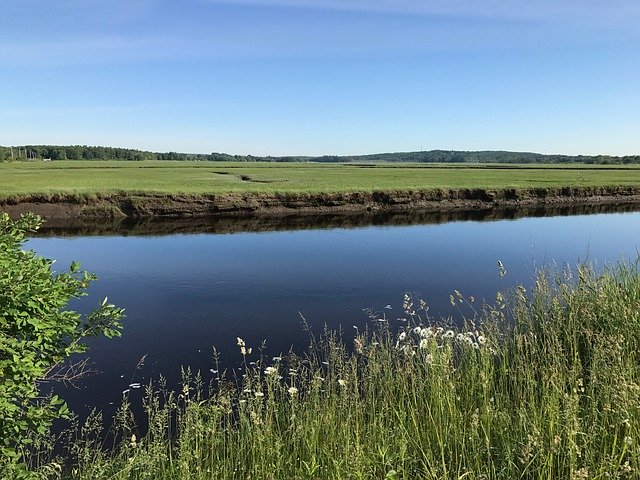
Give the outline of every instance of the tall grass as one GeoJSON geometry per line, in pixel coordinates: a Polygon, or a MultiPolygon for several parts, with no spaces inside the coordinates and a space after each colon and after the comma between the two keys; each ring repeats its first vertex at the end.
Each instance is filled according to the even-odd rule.
{"type": "MultiPolygon", "coordinates": [[[[456,291],[450,301],[474,312],[460,329],[432,321],[426,304],[406,295],[404,303],[406,325],[394,332],[383,317],[372,315],[371,328],[357,334],[353,345],[346,345],[334,331],[312,338],[306,355],[264,359],[259,350],[237,340],[245,355],[244,376],[235,380],[222,377],[208,400],[200,395],[203,385],[187,373],[181,393],[168,393],[165,388],[148,389],[145,404],[149,427],[145,437],[136,431],[126,404],[116,419],[121,440],[115,450],[105,450],[97,439],[94,418],[71,444],[72,465],[69,476],[81,479],[288,479],[292,478],[457,479],[565,479],[640,478],[640,276],[637,265],[619,265],[598,273],[587,267],[555,274],[540,273],[531,292],[520,287],[488,304],[475,307],[476,302],[456,291]]],[[[40,472],[52,477],[61,476],[59,462],[40,465],[40,472]]]]}
{"type": "Polygon", "coordinates": [[[53,162],[20,162],[0,164],[0,201],[9,203],[33,196],[53,201],[65,195],[73,197],[81,201],[90,198],[107,197],[114,194],[143,195],[158,195],[291,194],[299,195],[387,191],[421,191],[471,189],[489,190],[546,188],[636,186],[640,185],[640,166],[569,166],[547,165],[525,166],[510,165],[509,170],[499,166],[389,164],[370,168],[336,164],[278,163],[176,162],[162,161],[57,161],[53,162]]]}

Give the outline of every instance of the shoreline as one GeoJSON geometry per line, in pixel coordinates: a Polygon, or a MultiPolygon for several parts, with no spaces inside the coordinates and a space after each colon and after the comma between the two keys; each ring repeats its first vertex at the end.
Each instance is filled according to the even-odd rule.
{"type": "Polygon", "coordinates": [[[577,205],[553,205],[513,208],[499,208],[468,210],[458,210],[446,212],[428,212],[416,210],[400,212],[370,212],[353,214],[339,213],[307,214],[296,213],[277,215],[248,215],[173,217],[122,218],[93,220],[80,217],[71,219],[55,218],[46,220],[35,236],[42,237],[105,236],[148,236],[197,233],[224,234],[283,231],[361,228],[373,226],[396,227],[439,224],[458,221],[474,221],[479,222],[545,217],[640,212],[640,204],[621,204],[577,205]]]}
{"type": "Polygon", "coordinates": [[[273,216],[292,215],[384,213],[423,212],[448,212],[559,206],[640,205],[640,186],[599,186],[595,187],[552,187],[489,189],[444,189],[322,193],[272,193],[215,194],[207,195],[143,193],[138,192],[111,194],[78,195],[74,194],[36,194],[0,199],[0,209],[14,218],[29,211],[42,216],[45,220],[56,219],[109,220],[119,219],[216,217],[241,217],[249,215],[273,216]]]}

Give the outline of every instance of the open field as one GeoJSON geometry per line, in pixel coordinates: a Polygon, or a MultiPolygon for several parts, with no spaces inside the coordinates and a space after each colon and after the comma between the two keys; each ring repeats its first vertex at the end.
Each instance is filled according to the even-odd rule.
{"type": "Polygon", "coordinates": [[[152,161],[136,162],[112,161],[58,161],[56,162],[10,163],[0,164],[0,198],[27,196],[34,194],[94,194],[133,193],[186,194],[265,193],[324,193],[476,188],[489,189],[580,186],[640,186],[640,168],[636,166],[567,165],[531,166],[505,165],[411,164],[393,165],[389,164],[361,165],[324,164],[222,163],[152,161]]]}

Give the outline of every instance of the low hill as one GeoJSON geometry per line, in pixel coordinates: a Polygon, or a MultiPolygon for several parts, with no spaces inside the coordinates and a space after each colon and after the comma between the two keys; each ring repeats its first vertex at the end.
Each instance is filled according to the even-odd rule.
{"type": "Polygon", "coordinates": [[[334,163],[375,163],[379,162],[432,163],[517,163],[521,164],[538,163],[542,164],[559,163],[616,164],[640,164],[640,155],[622,156],[599,155],[595,156],[581,155],[576,156],[525,152],[493,151],[465,151],[439,150],[408,152],[380,153],[367,155],[341,156],[330,155],[318,156],[270,156],[232,155],[224,153],[199,154],[170,152],[163,153],[124,148],[73,145],[69,146],[35,145],[0,147],[0,161],[39,159],[64,160],[172,160],[185,161],[189,160],[212,161],[317,162],[334,163]]]}

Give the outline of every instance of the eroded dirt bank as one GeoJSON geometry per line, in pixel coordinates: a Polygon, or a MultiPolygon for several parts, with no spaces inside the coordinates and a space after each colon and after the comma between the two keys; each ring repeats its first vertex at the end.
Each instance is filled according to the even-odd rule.
{"type": "Polygon", "coordinates": [[[150,218],[167,217],[174,218],[261,215],[322,214],[351,214],[379,212],[442,212],[516,208],[561,206],[640,205],[640,187],[624,186],[608,187],[574,187],[489,190],[478,189],[366,192],[319,194],[244,194],[198,195],[126,194],[84,196],[70,195],[34,195],[0,201],[0,210],[15,216],[30,211],[49,219],[89,219],[150,218]]]}

